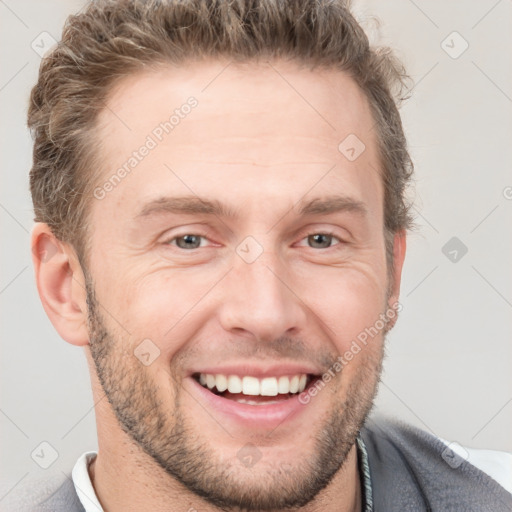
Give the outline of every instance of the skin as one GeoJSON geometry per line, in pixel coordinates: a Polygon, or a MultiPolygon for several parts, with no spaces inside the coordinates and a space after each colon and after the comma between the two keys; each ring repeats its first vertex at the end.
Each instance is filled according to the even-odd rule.
{"type": "Polygon", "coordinates": [[[350,348],[352,341],[398,299],[405,248],[405,232],[394,235],[394,273],[388,275],[383,228],[383,193],[373,122],[367,100],[352,79],[338,70],[313,71],[280,61],[239,66],[220,61],[203,61],[176,68],[169,67],[124,78],[112,91],[97,127],[98,150],[106,163],[95,178],[100,186],[143,144],[148,134],[193,95],[199,104],[102,200],[91,197],[91,248],[86,269],[81,267],[72,246],[56,239],[44,223],[35,224],[32,239],[37,286],[44,308],[63,340],[83,348],[90,368],[100,452],[89,470],[97,496],[106,511],[137,510],[257,510],[360,511],[361,497],[354,440],[372,404],[380,374],[386,327],[300,411],[273,430],[248,426],[206,406],[194,393],[189,373],[198,368],[228,363],[236,365],[257,361],[260,366],[291,362],[311,364],[321,373],[350,348]],[[239,213],[238,218],[167,212],[136,218],[141,209],[156,197],[191,195],[218,200],[239,213]],[[300,202],[333,195],[348,196],[364,206],[365,214],[351,211],[299,216],[300,202]],[[367,147],[355,161],[349,161],[337,148],[348,134],[355,134],[367,147]],[[134,349],[147,338],[161,353],[148,367],[134,357],[134,349]],[[235,250],[250,235],[264,251],[249,264],[235,250]],[[258,447],[261,458],[250,468],[241,464],[237,454],[248,442],[258,447]],[[198,249],[179,248],[176,238],[189,234],[204,236],[198,249]],[[308,235],[328,232],[334,235],[315,244],[308,235]]]}

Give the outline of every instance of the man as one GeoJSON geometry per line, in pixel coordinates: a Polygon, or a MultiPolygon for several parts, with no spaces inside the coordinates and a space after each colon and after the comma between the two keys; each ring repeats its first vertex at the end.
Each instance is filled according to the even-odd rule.
{"type": "Polygon", "coordinates": [[[84,453],[74,468],[71,479],[25,498],[34,510],[308,511],[511,510],[512,496],[495,481],[463,459],[447,465],[443,442],[415,429],[368,418],[380,376],[385,337],[398,318],[401,273],[410,218],[404,191],[413,171],[397,108],[404,71],[390,51],[370,49],[365,34],[342,2],[106,1],[92,2],[83,13],[67,20],[61,43],[44,60],[30,100],[29,124],[34,136],[34,162],[30,179],[36,217],[32,240],[37,286],[45,311],[62,338],[84,349],[90,369],[96,413],[99,451],[84,453]]]}

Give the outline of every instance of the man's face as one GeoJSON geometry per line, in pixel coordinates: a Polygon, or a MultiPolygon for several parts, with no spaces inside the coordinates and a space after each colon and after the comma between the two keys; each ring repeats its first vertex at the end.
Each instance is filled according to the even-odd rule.
{"type": "Polygon", "coordinates": [[[336,364],[363,331],[373,326],[387,307],[389,286],[383,228],[383,195],[373,122],[366,99],[352,80],[338,71],[313,72],[280,62],[240,67],[210,61],[131,77],[115,89],[99,119],[98,150],[104,161],[91,211],[91,245],[88,289],[91,354],[101,383],[122,429],[167,473],[215,505],[265,510],[304,505],[326,486],[342,465],[371,406],[380,372],[385,328],[377,332],[350,361],[336,364]],[[337,147],[352,133],[366,145],[364,151],[354,160],[352,151],[341,152],[337,147]],[[185,196],[204,209],[182,208],[185,196]],[[224,211],[208,212],[206,202],[222,205],[224,211]],[[322,208],[319,202],[330,199],[335,208],[322,208]],[[329,370],[334,376],[325,383],[320,377],[329,370]],[[308,386],[298,399],[297,385],[308,386]],[[169,129],[168,120],[179,109],[169,129]],[[111,186],[103,186],[116,173],[111,186]],[[310,390],[320,382],[316,395],[310,390]]]}

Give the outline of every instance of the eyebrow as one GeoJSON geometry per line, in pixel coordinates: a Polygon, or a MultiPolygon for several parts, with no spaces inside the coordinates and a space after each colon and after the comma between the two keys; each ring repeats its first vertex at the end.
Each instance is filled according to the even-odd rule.
{"type": "Polygon", "coordinates": [[[238,218],[238,212],[215,199],[211,199],[201,198],[197,196],[183,196],[179,197],[161,197],[147,203],[136,216],[136,219],[163,213],[188,214],[198,214],[213,215],[228,218],[238,218]]]}
{"type": "Polygon", "coordinates": [[[325,215],[340,212],[348,212],[355,213],[361,216],[367,216],[367,209],[364,203],[349,196],[326,196],[328,197],[314,199],[307,202],[303,201],[300,202],[299,215],[303,216],[310,215],[325,215]]]}
{"type": "MultiPolygon", "coordinates": [[[[239,211],[228,206],[215,199],[211,199],[201,198],[197,196],[181,196],[179,197],[161,197],[147,203],[135,217],[137,219],[164,213],[185,214],[195,215],[194,214],[212,215],[225,218],[235,219],[239,217],[239,211]]],[[[302,200],[298,202],[298,212],[299,216],[317,215],[326,215],[339,212],[348,212],[355,213],[361,216],[367,216],[367,209],[363,202],[347,196],[328,196],[321,198],[317,198],[308,201],[302,200]]]]}

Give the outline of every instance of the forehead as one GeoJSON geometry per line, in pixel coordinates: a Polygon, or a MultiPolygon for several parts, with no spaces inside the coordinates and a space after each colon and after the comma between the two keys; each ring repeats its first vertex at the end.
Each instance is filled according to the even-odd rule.
{"type": "Polygon", "coordinates": [[[354,81],[346,73],[336,70],[310,70],[291,62],[277,61],[237,64],[226,61],[201,61],[177,67],[169,65],[125,78],[113,89],[99,118],[96,133],[102,166],[97,184],[112,183],[102,207],[130,208],[139,210],[144,203],[163,195],[188,195],[215,196],[225,203],[242,202],[250,210],[253,198],[259,205],[276,200],[288,206],[306,194],[322,196],[328,193],[339,192],[380,209],[381,193],[374,125],[367,99],[354,81]],[[362,154],[354,160],[345,151],[349,145],[362,154]]]}

